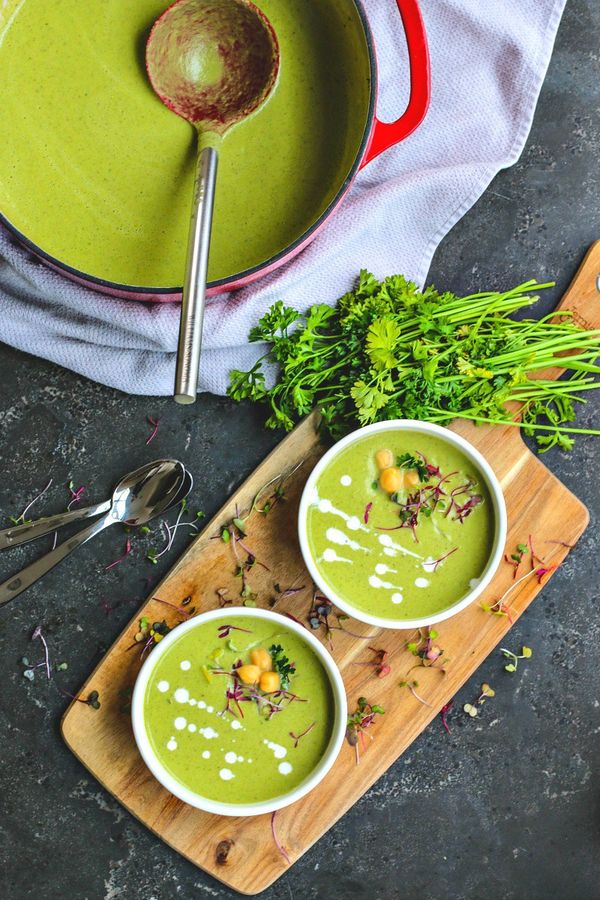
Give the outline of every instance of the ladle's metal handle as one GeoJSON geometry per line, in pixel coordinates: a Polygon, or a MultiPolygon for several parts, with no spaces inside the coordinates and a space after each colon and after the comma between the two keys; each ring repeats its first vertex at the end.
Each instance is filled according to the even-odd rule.
{"type": "Polygon", "coordinates": [[[183,291],[175,383],[174,398],[179,404],[189,404],[195,402],[197,393],[208,262],[218,159],[217,151],[210,146],[202,150],[198,158],[187,253],[186,274],[183,291]]]}

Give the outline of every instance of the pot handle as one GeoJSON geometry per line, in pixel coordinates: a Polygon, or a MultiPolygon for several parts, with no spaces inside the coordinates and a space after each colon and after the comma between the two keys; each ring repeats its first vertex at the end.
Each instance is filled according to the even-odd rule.
{"type": "Polygon", "coordinates": [[[371,140],[360,168],[362,168],[383,152],[398,143],[412,133],[422,121],[429,107],[431,90],[431,79],[429,53],[424,23],[417,0],[396,0],[405,30],[410,64],[410,95],[408,105],[401,117],[394,122],[386,123],[375,117],[371,140]]]}

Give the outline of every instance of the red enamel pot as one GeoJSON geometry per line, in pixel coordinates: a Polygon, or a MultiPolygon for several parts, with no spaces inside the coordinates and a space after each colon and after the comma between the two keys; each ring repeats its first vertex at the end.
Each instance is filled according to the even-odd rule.
{"type": "MultiPolygon", "coordinates": [[[[346,0],[355,7],[358,21],[363,30],[366,48],[369,56],[370,78],[369,105],[364,131],[358,152],[348,174],[338,186],[331,202],[315,222],[292,243],[279,253],[259,265],[218,281],[209,282],[207,294],[216,294],[244,287],[279,268],[303,250],[315,237],[342,202],[358,172],[382,153],[407,137],[419,126],[427,111],[430,99],[430,72],[428,48],[425,28],[417,0],[395,0],[403,23],[410,65],[410,94],[407,108],[395,122],[381,122],[376,113],[378,84],[375,45],[367,15],[361,0],[346,0]]],[[[51,256],[33,243],[0,214],[0,222],[20,241],[48,265],[67,277],[85,286],[106,294],[122,298],[146,301],[180,301],[181,288],[157,289],[120,284],[91,276],[70,266],[51,256]]]]}

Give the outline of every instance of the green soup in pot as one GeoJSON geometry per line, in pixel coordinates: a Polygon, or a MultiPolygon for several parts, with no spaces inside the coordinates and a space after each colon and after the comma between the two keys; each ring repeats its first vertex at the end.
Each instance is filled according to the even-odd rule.
{"type": "MultiPolygon", "coordinates": [[[[151,90],[144,67],[145,40],[153,21],[169,4],[160,0],[6,0],[0,11],[0,212],[16,228],[49,255],[86,274],[124,285],[170,288],[182,285],[196,151],[194,128],[164,107],[151,90]]],[[[213,282],[261,265],[296,241],[317,221],[338,192],[356,159],[365,131],[370,97],[369,57],[358,11],[348,0],[256,0],[276,30],[281,52],[281,67],[276,90],[261,111],[233,128],[221,142],[209,276],[213,282]]]]}
{"type": "Polygon", "coordinates": [[[320,763],[330,742],[334,718],[334,699],[329,678],[318,657],[302,638],[281,624],[261,618],[227,616],[223,620],[213,619],[185,632],[168,648],[149,678],[144,699],[144,723],[153,752],[170,775],[187,788],[205,798],[225,803],[256,803],[282,796],[300,785],[320,763]],[[287,694],[265,693],[258,688],[242,685],[242,694],[235,690],[237,679],[230,674],[240,663],[248,663],[250,651],[259,647],[268,651],[272,647],[280,647],[279,657],[286,657],[295,670],[291,676],[287,694]],[[235,626],[224,638],[220,626],[235,626]],[[239,693],[238,702],[226,693],[239,693]]]}
{"type": "Polygon", "coordinates": [[[476,586],[490,560],[495,534],[495,517],[491,496],[483,476],[463,452],[434,435],[400,430],[377,433],[351,443],[332,459],[317,478],[307,515],[307,534],[311,555],[325,585],[356,609],[384,619],[411,620],[434,615],[452,606],[476,586]],[[387,451],[392,468],[407,482],[397,491],[383,490],[377,452],[387,451]]]}

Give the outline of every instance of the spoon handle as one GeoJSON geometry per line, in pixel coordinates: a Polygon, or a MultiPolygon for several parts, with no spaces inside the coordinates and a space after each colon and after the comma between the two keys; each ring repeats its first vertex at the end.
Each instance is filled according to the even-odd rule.
{"type": "Polygon", "coordinates": [[[187,253],[185,282],[183,290],[174,395],[175,401],[181,404],[195,403],[197,392],[208,263],[218,158],[217,151],[211,147],[205,147],[198,156],[187,253]]]}
{"type": "Polygon", "coordinates": [[[14,526],[0,531],[0,550],[8,549],[33,540],[52,532],[68,524],[106,512],[111,508],[112,500],[108,500],[103,503],[88,507],[70,510],[52,516],[44,517],[32,522],[14,526]]]}
{"type": "Polygon", "coordinates": [[[28,588],[65,558],[78,547],[85,543],[111,524],[118,520],[109,513],[59,545],[53,550],[31,564],[25,568],[19,573],[0,585],[0,606],[6,603],[28,588]]]}

